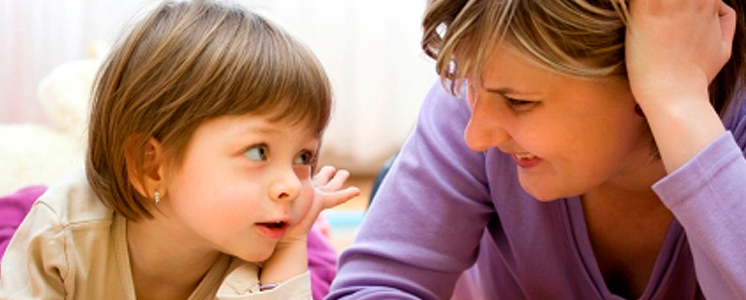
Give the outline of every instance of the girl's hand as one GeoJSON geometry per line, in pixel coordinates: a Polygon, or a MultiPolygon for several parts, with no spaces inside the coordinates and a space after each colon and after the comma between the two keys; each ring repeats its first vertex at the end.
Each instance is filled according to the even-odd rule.
{"type": "Polygon", "coordinates": [[[337,171],[334,167],[324,166],[313,179],[314,189],[314,195],[309,206],[299,221],[294,223],[278,243],[273,254],[263,265],[259,283],[266,284],[283,282],[307,271],[308,258],[307,253],[307,235],[321,211],[341,204],[360,194],[360,190],[355,187],[342,188],[349,176],[349,172],[342,170],[337,171]]]}
{"type": "Polygon", "coordinates": [[[736,23],[735,11],[720,0],[630,0],[625,46],[625,59],[631,91],[633,96],[642,109],[651,129],[665,168],[669,173],[677,169],[690,160],[725,131],[724,126],[709,100],[708,85],[730,58],[736,23]]]}
{"type": "Polygon", "coordinates": [[[342,204],[360,194],[360,190],[355,187],[342,188],[350,175],[346,170],[337,170],[331,166],[325,166],[313,177],[314,191],[315,191],[313,199],[305,215],[297,222],[290,227],[283,238],[280,243],[291,241],[295,239],[302,238],[305,242],[305,237],[313,225],[322,210],[342,204]]]}

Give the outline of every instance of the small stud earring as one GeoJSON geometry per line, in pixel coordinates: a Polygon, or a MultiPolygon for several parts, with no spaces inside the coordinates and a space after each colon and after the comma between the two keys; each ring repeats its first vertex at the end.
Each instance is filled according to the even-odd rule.
{"type": "Polygon", "coordinates": [[[646,117],[645,116],[640,106],[636,104],[635,109],[636,114],[642,117],[646,117]]]}
{"type": "Polygon", "coordinates": [[[156,205],[159,204],[160,200],[160,194],[158,190],[155,190],[154,193],[154,199],[155,197],[154,201],[156,205]]]}

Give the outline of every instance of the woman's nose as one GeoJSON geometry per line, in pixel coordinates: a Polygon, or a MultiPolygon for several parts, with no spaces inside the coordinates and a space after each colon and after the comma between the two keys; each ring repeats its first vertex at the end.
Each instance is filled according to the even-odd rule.
{"type": "Polygon", "coordinates": [[[499,108],[494,104],[488,104],[478,100],[474,93],[470,93],[468,96],[472,113],[468,124],[465,130],[464,137],[466,143],[472,150],[479,151],[484,151],[490,148],[498,146],[511,138],[501,122],[501,118],[499,108]]]}
{"type": "Polygon", "coordinates": [[[287,169],[289,170],[282,170],[272,182],[269,191],[271,199],[275,201],[290,201],[294,200],[299,196],[301,189],[301,184],[300,180],[292,168],[287,169]]]}

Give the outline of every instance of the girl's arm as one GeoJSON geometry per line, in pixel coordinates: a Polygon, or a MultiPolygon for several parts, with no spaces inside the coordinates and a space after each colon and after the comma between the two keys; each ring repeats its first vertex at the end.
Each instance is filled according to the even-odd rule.
{"type": "Polygon", "coordinates": [[[62,278],[67,275],[73,277],[67,266],[65,240],[65,236],[62,228],[58,223],[58,216],[46,205],[37,203],[30,211],[15,233],[2,258],[2,264],[0,270],[0,299],[65,299],[65,295],[73,292],[68,290],[62,278]]]}

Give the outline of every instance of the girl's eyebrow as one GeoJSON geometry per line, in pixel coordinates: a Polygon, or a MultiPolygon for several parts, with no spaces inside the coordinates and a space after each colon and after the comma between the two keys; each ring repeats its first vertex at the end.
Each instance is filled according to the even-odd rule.
{"type": "Polygon", "coordinates": [[[280,131],[276,126],[262,125],[264,126],[253,127],[255,128],[250,128],[250,130],[265,134],[274,134],[279,132],[280,131]]]}
{"type": "Polygon", "coordinates": [[[276,125],[262,124],[260,125],[252,125],[246,126],[240,130],[239,129],[239,134],[243,135],[246,134],[262,134],[269,135],[276,134],[280,131],[277,127],[276,125]]]}

